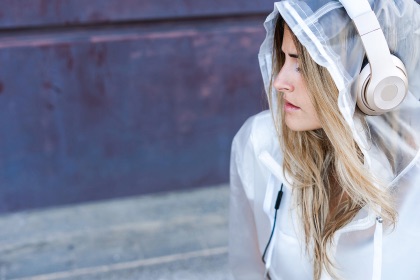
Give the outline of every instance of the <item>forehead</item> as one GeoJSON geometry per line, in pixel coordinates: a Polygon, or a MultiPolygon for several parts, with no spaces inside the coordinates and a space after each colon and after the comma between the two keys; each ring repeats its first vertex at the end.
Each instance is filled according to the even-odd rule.
{"type": "Polygon", "coordinates": [[[282,45],[282,51],[286,53],[296,53],[296,46],[295,46],[291,31],[287,25],[284,26],[284,31],[282,45]]]}

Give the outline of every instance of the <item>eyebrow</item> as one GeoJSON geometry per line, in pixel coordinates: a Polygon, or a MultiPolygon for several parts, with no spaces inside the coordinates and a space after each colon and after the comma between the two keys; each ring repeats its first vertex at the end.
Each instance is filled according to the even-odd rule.
{"type": "Polygon", "coordinates": [[[288,55],[293,58],[298,58],[298,56],[299,55],[295,54],[291,53],[293,54],[289,53],[288,55]]]}

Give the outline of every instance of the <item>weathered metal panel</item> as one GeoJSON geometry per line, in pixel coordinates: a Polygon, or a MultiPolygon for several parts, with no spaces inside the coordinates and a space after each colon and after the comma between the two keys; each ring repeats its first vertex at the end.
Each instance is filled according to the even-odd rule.
{"type": "MultiPolygon", "coordinates": [[[[18,28],[44,26],[58,26],[80,24],[97,24],[123,22],[153,20],[181,19],[187,17],[205,17],[235,15],[254,14],[267,14],[272,10],[274,1],[264,0],[243,0],[239,1],[231,0],[179,0],[175,1],[171,0],[161,0],[157,1],[143,0],[66,0],[2,0],[0,12],[0,29],[18,28]]],[[[419,4],[420,0],[416,0],[419,4]]]]}
{"type": "Polygon", "coordinates": [[[203,21],[191,23],[162,24],[151,27],[138,26],[91,30],[17,35],[0,39],[0,212],[78,202],[199,186],[228,181],[229,148],[233,136],[246,117],[264,108],[262,100],[263,90],[256,54],[264,35],[261,23],[264,18],[250,18],[236,21],[203,21]]]}
{"type": "Polygon", "coordinates": [[[3,0],[0,12],[0,30],[8,30],[0,35],[0,212],[64,204],[200,186],[227,181],[230,145],[233,136],[246,117],[264,108],[263,91],[256,55],[264,34],[262,23],[266,14],[271,11],[273,2],[248,0],[206,1],[93,0],[89,1],[75,0],[3,0]]]}
{"type": "Polygon", "coordinates": [[[274,1],[265,0],[242,0],[239,2],[235,0],[214,0],[210,1],[206,0],[161,0],[157,1],[143,0],[67,0],[2,0],[0,14],[0,28],[7,28],[28,27],[52,25],[96,24],[105,22],[112,23],[126,21],[136,21],[183,18],[252,14],[261,13],[265,14],[272,10],[274,1]]]}

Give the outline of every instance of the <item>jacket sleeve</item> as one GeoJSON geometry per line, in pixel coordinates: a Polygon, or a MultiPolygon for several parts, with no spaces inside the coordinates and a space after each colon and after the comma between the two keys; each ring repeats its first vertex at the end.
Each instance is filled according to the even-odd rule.
{"type": "Polygon", "coordinates": [[[252,280],[259,279],[263,279],[265,268],[261,258],[261,254],[258,245],[258,239],[254,213],[253,209],[254,189],[254,173],[256,162],[256,158],[252,141],[252,118],[244,124],[235,137],[232,144],[230,168],[230,191],[229,236],[229,263],[232,274],[236,280],[244,280],[248,279],[252,280]]]}

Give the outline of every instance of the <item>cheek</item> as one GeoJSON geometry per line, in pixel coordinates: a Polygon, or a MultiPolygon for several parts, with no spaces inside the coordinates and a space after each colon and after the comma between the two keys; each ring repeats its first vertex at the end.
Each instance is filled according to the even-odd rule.
{"type": "Polygon", "coordinates": [[[316,110],[314,106],[310,100],[307,100],[306,104],[305,105],[306,113],[312,117],[318,119],[318,115],[316,110]]]}
{"type": "Polygon", "coordinates": [[[311,103],[311,98],[310,94],[311,94],[306,88],[305,86],[301,85],[299,87],[300,96],[300,100],[303,110],[309,113],[314,113],[315,111],[315,109],[312,102],[311,103]]]}
{"type": "Polygon", "coordinates": [[[318,114],[313,104],[309,95],[310,94],[312,94],[305,90],[303,96],[304,100],[302,100],[304,105],[304,108],[302,108],[306,116],[308,123],[308,125],[315,129],[321,128],[320,123],[318,116],[318,114]]]}

